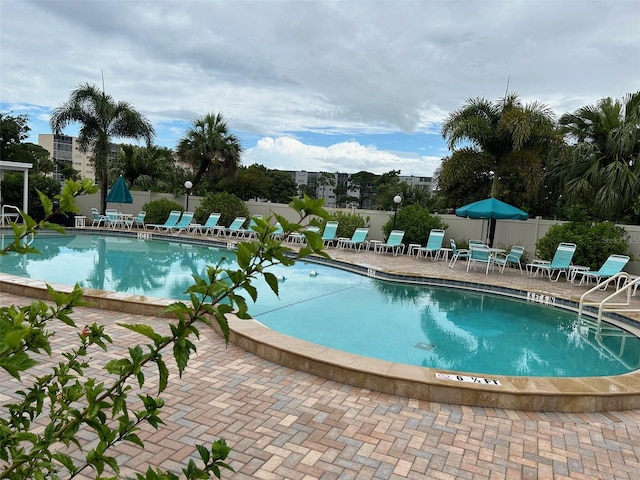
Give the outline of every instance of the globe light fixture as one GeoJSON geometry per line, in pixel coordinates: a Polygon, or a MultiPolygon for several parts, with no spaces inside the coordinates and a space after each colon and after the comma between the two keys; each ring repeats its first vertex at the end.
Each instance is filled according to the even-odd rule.
{"type": "Polygon", "coordinates": [[[189,207],[189,195],[191,194],[191,190],[193,186],[193,184],[191,181],[187,180],[186,182],[185,180],[184,186],[186,190],[186,206],[185,210],[188,211],[189,207]]]}
{"type": "Polygon", "coordinates": [[[397,209],[399,204],[402,202],[402,198],[400,195],[396,195],[393,199],[394,205],[394,213],[393,228],[395,231],[396,225],[397,209]]]}

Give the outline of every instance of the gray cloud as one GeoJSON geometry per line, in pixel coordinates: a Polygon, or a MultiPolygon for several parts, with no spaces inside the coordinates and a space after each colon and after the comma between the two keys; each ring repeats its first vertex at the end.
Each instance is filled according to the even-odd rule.
{"type": "Polygon", "coordinates": [[[79,82],[100,83],[103,71],[107,90],[114,98],[128,100],[155,121],[190,120],[206,111],[221,111],[231,120],[232,127],[273,138],[297,131],[368,132],[430,132],[446,115],[472,97],[501,98],[510,77],[510,90],[525,100],[546,102],[559,115],[608,96],[618,96],[637,90],[640,83],[640,10],[636,1],[388,1],[110,1],[1,1],[0,101],[53,107],[64,101],[79,82]]]}

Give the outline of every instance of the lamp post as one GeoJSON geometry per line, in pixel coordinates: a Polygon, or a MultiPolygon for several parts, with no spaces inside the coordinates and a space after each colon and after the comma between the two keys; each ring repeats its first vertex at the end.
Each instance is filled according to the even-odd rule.
{"type": "Polygon", "coordinates": [[[188,180],[186,182],[185,180],[184,186],[186,190],[186,206],[185,210],[188,211],[189,207],[189,195],[191,194],[191,190],[193,186],[192,182],[188,180]]]}
{"type": "Polygon", "coordinates": [[[396,225],[397,209],[399,204],[402,202],[402,198],[400,195],[396,195],[393,199],[394,205],[394,211],[393,228],[395,231],[396,225]]]}

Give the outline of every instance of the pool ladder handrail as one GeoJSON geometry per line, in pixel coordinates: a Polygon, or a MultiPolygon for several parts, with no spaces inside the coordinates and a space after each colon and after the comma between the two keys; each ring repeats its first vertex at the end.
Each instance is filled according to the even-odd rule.
{"type": "Polygon", "coordinates": [[[621,272],[606,279],[585,292],[581,295],[579,304],[578,315],[581,319],[585,306],[598,306],[598,311],[596,327],[600,328],[604,312],[640,312],[640,308],[630,308],[632,292],[640,282],[640,277],[632,278],[627,272],[621,272]],[[587,296],[592,293],[599,290],[605,290],[610,283],[616,283],[616,288],[613,293],[601,300],[588,302],[586,300],[587,296]],[[626,302],[609,303],[612,299],[626,292],[626,302]]]}
{"type": "Polygon", "coordinates": [[[4,227],[5,225],[9,226],[13,220],[15,223],[21,217],[21,213],[19,208],[15,206],[7,204],[3,204],[0,213],[0,226],[4,227]],[[7,209],[11,210],[15,210],[16,213],[6,213],[7,209]]]}

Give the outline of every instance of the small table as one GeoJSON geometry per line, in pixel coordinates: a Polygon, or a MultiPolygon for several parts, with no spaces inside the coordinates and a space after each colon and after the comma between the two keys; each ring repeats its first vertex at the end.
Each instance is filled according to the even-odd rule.
{"type": "Polygon", "coordinates": [[[574,281],[578,273],[582,273],[586,272],[590,270],[590,268],[586,266],[576,265],[570,265],[568,269],[567,280],[571,282],[571,284],[574,284],[574,281]]]}
{"type": "Polygon", "coordinates": [[[369,246],[368,244],[369,249],[375,251],[373,252],[378,252],[379,247],[383,242],[379,240],[369,240],[368,242],[369,246]]]}
{"type": "Polygon", "coordinates": [[[75,228],[85,228],[86,224],[86,216],[75,216],[75,228]]]}
{"type": "Polygon", "coordinates": [[[453,251],[451,248],[441,248],[439,254],[441,254],[444,259],[444,260],[448,262],[449,260],[450,253],[454,252],[453,251]]]}
{"type": "Polygon", "coordinates": [[[416,250],[417,250],[421,248],[421,244],[411,243],[409,243],[407,253],[407,255],[412,256],[416,250]]]}

